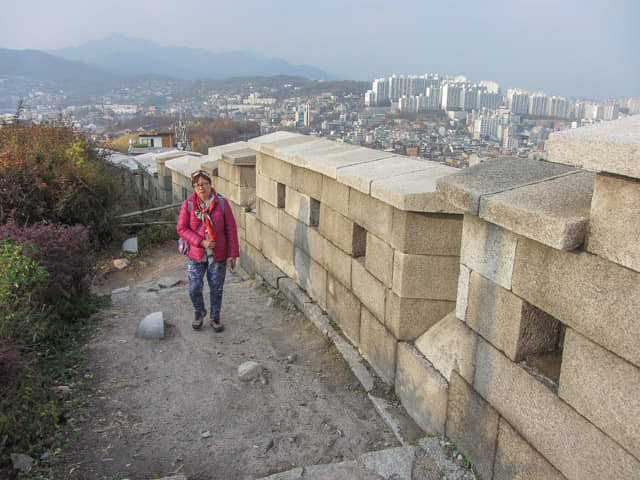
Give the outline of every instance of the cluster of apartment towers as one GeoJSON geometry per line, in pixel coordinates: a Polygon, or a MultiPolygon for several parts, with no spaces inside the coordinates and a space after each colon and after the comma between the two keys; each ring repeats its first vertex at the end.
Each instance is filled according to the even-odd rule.
{"type": "Polygon", "coordinates": [[[542,92],[531,93],[521,89],[513,88],[507,90],[505,94],[496,82],[484,81],[475,84],[469,81],[463,75],[454,78],[444,77],[437,74],[430,73],[422,75],[396,75],[386,78],[379,78],[373,81],[371,90],[366,91],[365,102],[367,106],[383,106],[397,103],[397,108],[402,112],[424,112],[442,110],[451,112],[459,111],[470,112],[484,109],[493,110],[505,108],[512,114],[554,118],[558,119],[580,121],[584,123],[601,120],[617,120],[620,104],[614,101],[606,101],[601,103],[578,100],[571,100],[557,96],[549,96],[542,92]]]}

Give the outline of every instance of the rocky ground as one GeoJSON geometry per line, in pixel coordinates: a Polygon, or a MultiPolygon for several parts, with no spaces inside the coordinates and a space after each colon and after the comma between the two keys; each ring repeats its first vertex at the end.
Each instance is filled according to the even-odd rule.
{"type": "MultiPolygon", "coordinates": [[[[369,397],[332,342],[322,335],[309,320],[281,295],[238,271],[227,276],[221,317],[226,331],[217,334],[207,326],[197,332],[190,327],[193,314],[186,288],[185,260],[172,244],[125,268],[105,276],[95,289],[103,294],[120,288],[120,293],[112,294],[112,303],[100,312],[99,328],[89,342],[90,361],[85,376],[91,388],[85,412],[78,412],[72,423],[80,439],[70,450],[62,452],[64,479],[149,479],[180,474],[191,480],[228,479],[256,479],[289,470],[289,478],[401,478],[398,474],[375,474],[352,462],[368,454],[402,446],[390,427],[378,414],[369,397]],[[163,340],[149,340],[136,337],[137,326],[145,316],[162,311],[166,330],[163,340]],[[238,367],[248,361],[258,362],[264,369],[264,377],[248,382],[239,379],[238,367]],[[304,474],[303,466],[343,463],[344,467],[329,473],[304,474]],[[359,469],[370,475],[351,473],[359,469]]],[[[410,478],[440,479],[446,469],[420,448],[409,447],[416,464],[409,463],[410,478]]],[[[415,445],[423,434],[405,414],[401,421],[405,438],[415,445]]],[[[459,473],[446,478],[463,478],[465,472],[459,473]]]]}

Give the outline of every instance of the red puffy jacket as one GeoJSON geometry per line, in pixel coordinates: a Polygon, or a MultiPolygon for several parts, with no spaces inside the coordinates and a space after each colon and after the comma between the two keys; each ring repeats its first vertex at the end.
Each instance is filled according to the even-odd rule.
{"type": "MultiPolygon", "coordinates": [[[[211,218],[214,230],[215,242],[213,253],[215,261],[220,262],[230,257],[239,257],[239,248],[236,223],[229,202],[224,198],[224,216],[221,210],[217,193],[213,189],[214,206],[211,218]]],[[[200,262],[205,252],[204,248],[199,246],[201,241],[205,239],[206,231],[204,224],[195,214],[199,207],[197,194],[194,192],[188,200],[183,201],[177,223],[177,233],[190,245],[188,257],[200,262]],[[188,201],[192,204],[191,213],[188,208],[188,201]]]]}

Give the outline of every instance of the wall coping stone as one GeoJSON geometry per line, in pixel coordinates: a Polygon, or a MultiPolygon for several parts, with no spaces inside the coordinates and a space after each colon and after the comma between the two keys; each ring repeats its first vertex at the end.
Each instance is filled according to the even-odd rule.
{"type": "Polygon", "coordinates": [[[437,189],[445,199],[466,212],[511,231],[556,249],[565,250],[575,249],[584,242],[588,225],[589,215],[595,177],[592,173],[573,167],[532,159],[512,158],[481,163],[438,180],[437,189]]]}
{"type": "Polygon", "coordinates": [[[483,198],[480,205],[480,218],[559,250],[572,250],[584,243],[589,222],[590,208],[595,178],[595,173],[581,171],[576,173],[491,195],[483,198]]]}
{"type": "Polygon", "coordinates": [[[549,160],[558,163],[576,166],[598,172],[617,174],[640,179],[640,115],[636,115],[617,120],[604,122],[589,126],[555,132],[550,135],[546,145],[549,160]]]}
{"type": "Polygon", "coordinates": [[[245,145],[245,148],[240,148],[237,150],[222,152],[221,157],[222,160],[230,164],[238,166],[255,166],[256,162],[256,152],[245,145]]]}
{"type": "Polygon", "coordinates": [[[184,156],[172,159],[165,162],[165,167],[170,170],[184,176],[188,179],[190,179],[190,175],[195,171],[201,169],[212,171],[217,168],[218,160],[211,160],[211,157],[207,156],[200,157],[196,157],[185,155],[184,156]]]}
{"type": "Polygon", "coordinates": [[[248,145],[258,152],[272,156],[284,162],[316,172],[373,197],[399,209],[409,211],[444,213],[462,213],[459,209],[446,202],[442,194],[436,191],[436,179],[454,173],[457,169],[434,162],[418,160],[381,151],[337,142],[325,139],[287,132],[277,132],[249,140],[248,145]]]}
{"type": "Polygon", "coordinates": [[[514,158],[483,162],[459,171],[453,175],[438,180],[437,190],[445,194],[447,200],[466,212],[478,216],[482,197],[510,190],[542,181],[551,179],[576,172],[577,168],[555,164],[540,160],[514,158]]]}
{"type": "Polygon", "coordinates": [[[208,151],[208,155],[215,160],[220,160],[225,152],[226,153],[248,148],[247,142],[243,141],[235,142],[212,147],[209,147],[208,151]]]}

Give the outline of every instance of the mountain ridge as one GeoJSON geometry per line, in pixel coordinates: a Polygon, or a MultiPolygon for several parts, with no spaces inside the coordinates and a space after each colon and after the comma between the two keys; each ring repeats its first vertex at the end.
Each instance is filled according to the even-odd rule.
{"type": "Polygon", "coordinates": [[[80,46],[47,51],[47,53],[68,60],[92,64],[109,72],[120,75],[160,75],[189,80],[202,78],[213,79],[221,79],[233,77],[287,75],[298,76],[318,80],[328,80],[335,79],[333,75],[309,65],[295,65],[278,58],[267,58],[243,51],[215,53],[203,48],[195,48],[176,46],[163,46],[146,39],[131,38],[121,35],[114,35],[101,40],[92,40],[80,46]]]}

